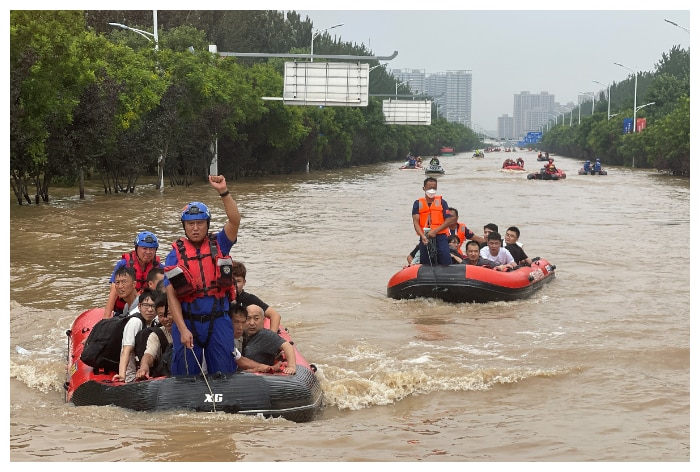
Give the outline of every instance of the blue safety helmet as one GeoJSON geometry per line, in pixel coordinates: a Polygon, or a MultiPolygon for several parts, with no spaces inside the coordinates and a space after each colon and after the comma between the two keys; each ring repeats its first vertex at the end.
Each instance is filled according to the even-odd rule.
{"type": "Polygon", "coordinates": [[[134,241],[134,246],[136,247],[141,246],[139,247],[155,248],[157,249],[159,245],[158,240],[155,234],[149,231],[144,231],[139,233],[138,233],[134,241]]]}
{"type": "Polygon", "coordinates": [[[596,158],[596,162],[600,162],[600,159],[598,158],[596,158]]]}
{"type": "Polygon", "coordinates": [[[207,227],[209,227],[211,216],[208,207],[204,204],[200,202],[190,202],[183,208],[181,216],[181,220],[184,228],[184,221],[203,220],[207,220],[207,227]]]}

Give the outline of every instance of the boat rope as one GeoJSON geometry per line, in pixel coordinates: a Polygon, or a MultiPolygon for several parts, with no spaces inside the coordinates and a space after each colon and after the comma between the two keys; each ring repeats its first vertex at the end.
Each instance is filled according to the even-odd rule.
{"type": "MultiPolygon", "coordinates": [[[[202,367],[194,351],[193,346],[188,349],[190,349],[202,375],[209,391],[210,395],[212,399],[213,411],[216,412],[216,404],[212,390],[207,378],[207,376],[204,372],[202,367]]],[[[187,363],[187,356],[185,356],[186,371],[188,372],[187,363]]],[[[202,351],[203,357],[204,355],[204,351],[202,351]]]]}
{"type": "MultiPolygon", "coordinates": [[[[438,286],[437,276],[435,272],[435,265],[437,265],[437,246],[436,237],[432,238],[428,237],[428,242],[427,249],[429,262],[433,275],[435,286],[433,290],[434,293],[440,291],[447,291],[447,289],[440,289],[438,286]],[[435,264],[433,264],[433,260],[435,257],[435,264]]],[[[426,236],[427,238],[428,231],[426,231],[426,236]]]]}

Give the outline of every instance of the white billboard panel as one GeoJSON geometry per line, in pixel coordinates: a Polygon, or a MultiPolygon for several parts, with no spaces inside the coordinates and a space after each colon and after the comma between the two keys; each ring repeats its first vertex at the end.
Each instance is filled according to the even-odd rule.
{"type": "Polygon", "coordinates": [[[298,62],[285,62],[285,68],[283,98],[285,105],[345,106],[368,106],[369,65],[364,63],[298,62]]]}
{"type": "Polygon", "coordinates": [[[429,100],[393,100],[383,100],[383,104],[382,109],[384,113],[386,124],[415,125],[431,125],[431,116],[432,102],[429,100]]]}

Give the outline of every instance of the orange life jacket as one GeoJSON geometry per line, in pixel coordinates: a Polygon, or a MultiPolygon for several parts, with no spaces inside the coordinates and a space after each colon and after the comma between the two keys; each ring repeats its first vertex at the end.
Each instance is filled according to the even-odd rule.
{"type": "MultiPolygon", "coordinates": [[[[147,264],[142,268],[140,263],[137,263],[138,259],[136,254],[136,250],[129,253],[124,253],[122,257],[126,262],[126,267],[134,268],[136,275],[135,289],[140,293],[147,285],[147,275],[152,268],[160,266],[160,260],[158,256],[155,256],[154,260],[147,264]]],[[[125,305],[125,301],[118,297],[115,302],[114,311],[121,313],[125,305]]]]}
{"type": "MultiPolygon", "coordinates": [[[[418,207],[419,217],[419,221],[422,228],[430,228],[432,229],[437,228],[444,223],[445,219],[444,218],[442,200],[441,196],[436,195],[431,205],[429,206],[425,197],[418,199],[419,203],[418,207]],[[428,221],[430,222],[428,226],[428,221]]],[[[449,228],[445,228],[437,234],[449,235],[449,228]]]]}
{"type": "Polygon", "coordinates": [[[217,234],[209,233],[207,240],[198,248],[193,245],[187,237],[181,237],[172,244],[177,256],[177,265],[165,267],[165,273],[169,281],[177,293],[180,301],[191,302],[200,297],[210,295],[218,299],[230,296],[233,281],[231,257],[222,255],[217,241],[217,234]]]}
{"type": "Polygon", "coordinates": [[[458,225],[457,229],[452,233],[452,230],[450,230],[450,234],[454,234],[460,239],[460,253],[461,251],[461,247],[464,243],[466,239],[466,234],[467,228],[465,224],[463,223],[457,223],[458,225]]]}

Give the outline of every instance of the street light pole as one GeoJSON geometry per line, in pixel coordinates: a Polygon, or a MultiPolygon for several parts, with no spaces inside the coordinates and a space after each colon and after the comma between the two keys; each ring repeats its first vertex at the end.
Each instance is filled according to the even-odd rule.
{"type": "Polygon", "coordinates": [[[157,20],[157,10],[153,10],[154,33],[130,27],[120,23],[114,23],[110,22],[109,25],[118,27],[129,30],[138,34],[146,38],[150,42],[155,42],[155,50],[158,51],[158,43],[157,20]]]}
{"type": "Polygon", "coordinates": [[[337,24],[322,30],[317,30],[316,33],[313,33],[312,36],[310,51],[310,62],[313,62],[313,57],[314,41],[317,36],[322,33],[331,29],[341,26],[343,26],[342,22],[341,24],[337,24]]]}
{"type": "Polygon", "coordinates": [[[651,102],[644,105],[642,105],[638,107],[636,107],[636,111],[638,111],[645,107],[656,104],[654,103],[656,102],[651,102]]]}
{"type": "MultiPolygon", "coordinates": [[[[129,30],[138,34],[146,38],[149,42],[153,41],[155,45],[154,49],[157,53],[159,49],[158,26],[157,17],[157,10],[153,10],[153,33],[130,27],[120,23],[109,23],[107,24],[129,30]]],[[[158,161],[159,175],[159,187],[161,192],[164,192],[164,157],[161,151],[158,161]]]]}
{"type": "Polygon", "coordinates": [[[614,64],[627,69],[633,72],[635,77],[634,86],[634,98],[633,111],[634,109],[633,116],[633,133],[635,133],[637,126],[636,122],[637,102],[637,77],[638,75],[636,70],[622,64],[614,62],[614,64]]]}
{"type": "MultiPolygon", "coordinates": [[[[593,101],[592,110],[592,116],[594,112],[594,110],[595,94],[592,92],[578,92],[581,94],[589,95],[591,96],[593,101]]],[[[579,111],[579,116],[580,114],[580,109],[579,111]]],[[[580,122],[579,123],[580,125],[580,122]]]]}
{"type": "Polygon", "coordinates": [[[684,30],[689,33],[690,33],[688,28],[686,28],[670,20],[666,19],[663,20],[675,26],[684,30]]]}
{"type": "Polygon", "coordinates": [[[414,79],[409,79],[405,81],[396,81],[395,86],[395,100],[399,99],[398,98],[398,86],[401,84],[409,84],[407,83],[411,81],[414,79]]]}
{"type": "Polygon", "coordinates": [[[592,81],[594,82],[607,87],[607,94],[608,108],[607,112],[608,118],[608,122],[610,119],[610,100],[611,102],[610,95],[610,86],[609,84],[605,84],[601,82],[594,80],[592,81]]]}

